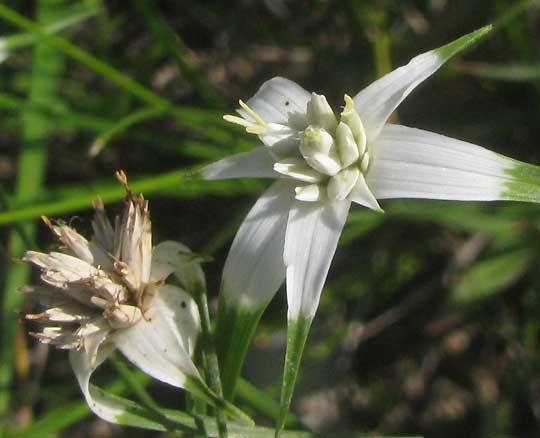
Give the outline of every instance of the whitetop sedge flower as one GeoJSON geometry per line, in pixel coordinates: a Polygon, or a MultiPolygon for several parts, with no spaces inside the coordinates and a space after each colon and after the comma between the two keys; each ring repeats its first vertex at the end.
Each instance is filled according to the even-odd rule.
{"type": "MultiPolygon", "coordinates": [[[[269,80],[245,103],[240,100],[239,116],[224,116],[227,121],[243,126],[247,132],[256,135],[263,144],[250,151],[229,157],[203,168],[200,173],[206,179],[250,177],[273,178],[278,179],[259,199],[248,214],[235,237],[225,266],[222,283],[222,312],[256,316],[238,318],[238,324],[256,324],[258,316],[286,277],[289,322],[300,318],[311,320],[316,312],[324,282],[351,204],[355,203],[380,212],[378,200],[390,198],[422,198],[471,201],[512,200],[539,201],[538,168],[503,156],[476,145],[422,130],[386,123],[391,114],[412,91],[453,56],[489,31],[491,27],[485,27],[444,46],[417,56],[406,65],[377,80],[352,98],[345,94],[342,111],[333,111],[324,96],[308,92],[292,81],[278,77],[269,80]]],[[[241,333],[252,332],[244,327],[236,329],[241,333]]]]}
{"type": "Polygon", "coordinates": [[[61,241],[64,251],[45,253],[27,251],[22,260],[40,268],[44,286],[25,286],[22,291],[28,292],[46,310],[37,314],[28,314],[25,318],[39,323],[40,331],[31,334],[41,341],[70,351],[70,362],[90,408],[103,419],[115,422],[124,412],[120,405],[90,384],[90,376],[116,347],[135,365],[158,380],[180,387],[187,387],[191,381],[200,381],[200,376],[191,358],[199,331],[199,314],[194,300],[180,287],[163,283],[171,273],[185,269],[192,259],[189,249],[179,243],[168,241],[152,247],[151,226],[147,201],[141,195],[135,196],[127,185],[126,175],[119,171],[118,178],[127,190],[124,213],[112,225],[107,218],[101,201],[94,202],[95,216],[92,222],[93,236],[89,241],[65,223],[54,224],[45,217],[45,222],[61,241]]]}

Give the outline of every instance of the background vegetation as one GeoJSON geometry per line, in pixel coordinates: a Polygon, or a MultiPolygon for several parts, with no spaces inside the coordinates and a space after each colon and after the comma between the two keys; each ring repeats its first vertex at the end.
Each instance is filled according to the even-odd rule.
{"type": "MultiPolygon", "coordinates": [[[[205,266],[214,302],[226,253],[239,222],[267,183],[263,181],[200,182],[183,179],[194,167],[252,146],[254,141],[220,119],[235,108],[237,99],[250,97],[265,79],[280,74],[326,96],[337,107],[344,93],[354,94],[370,81],[419,54],[493,21],[497,29],[472,51],[443,69],[411,95],[398,113],[399,122],[469,141],[525,161],[540,164],[540,7],[537,1],[493,0],[339,0],[129,1],[9,0],[0,5],[0,34],[6,36],[7,58],[0,66],[0,280],[2,288],[0,383],[0,436],[158,436],[106,425],[88,412],[63,352],[50,350],[27,337],[18,313],[26,306],[16,288],[35,277],[26,266],[12,262],[28,248],[48,249],[56,244],[38,217],[43,214],[72,223],[79,231],[89,232],[90,200],[99,194],[116,213],[123,194],[113,178],[115,169],[125,169],[134,186],[150,200],[156,242],[174,238],[213,258],[205,266]],[[40,22],[41,28],[10,13],[6,5],[25,17],[40,22]]],[[[429,437],[535,436],[540,433],[540,206],[505,203],[475,204],[401,200],[384,202],[385,215],[354,207],[341,240],[306,351],[293,408],[301,424],[317,430],[390,434],[422,434],[429,437]]],[[[262,424],[271,424],[284,356],[286,301],[280,292],[264,316],[244,374],[249,383],[241,384],[238,400],[262,424]]],[[[96,376],[100,385],[134,396],[110,364],[96,376]]],[[[181,408],[183,399],[167,387],[152,383],[148,388],[162,404],[181,408]]]]}

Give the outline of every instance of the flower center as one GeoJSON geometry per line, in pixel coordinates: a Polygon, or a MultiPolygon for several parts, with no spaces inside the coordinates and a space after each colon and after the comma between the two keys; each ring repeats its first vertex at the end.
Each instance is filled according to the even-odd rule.
{"type": "Polygon", "coordinates": [[[294,161],[295,166],[290,166],[291,158],[276,163],[274,168],[277,172],[306,183],[296,187],[296,198],[305,201],[315,201],[325,198],[333,200],[345,200],[354,188],[361,174],[365,173],[369,165],[369,154],[367,150],[365,131],[359,116],[354,107],[354,101],[346,94],[344,98],[345,106],[338,120],[324,96],[313,93],[311,99],[308,103],[306,115],[308,125],[299,135],[300,140],[298,149],[303,161],[294,161]]]}
{"type": "MultiPolygon", "coordinates": [[[[354,100],[347,95],[344,96],[345,106],[338,119],[324,96],[313,93],[307,105],[304,128],[296,131],[295,137],[298,146],[281,155],[274,165],[274,171],[300,182],[295,190],[297,199],[304,201],[318,201],[323,199],[344,200],[350,195],[359,180],[369,167],[370,158],[366,142],[366,134],[361,120],[354,107],[354,100]]],[[[228,121],[244,126],[247,132],[258,135],[264,143],[266,137],[276,137],[281,130],[290,134],[290,125],[284,131],[282,125],[267,123],[252,109],[246,103],[239,101],[242,108],[249,119],[228,115],[223,118],[228,121]]]]}

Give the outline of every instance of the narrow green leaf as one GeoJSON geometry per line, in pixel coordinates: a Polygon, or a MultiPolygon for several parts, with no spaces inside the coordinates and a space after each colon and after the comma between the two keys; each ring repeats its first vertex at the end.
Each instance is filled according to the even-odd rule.
{"type": "Polygon", "coordinates": [[[452,301],[457,304],[470,304],[490,296],[509,286],[527,270],[535,260],[535,256],[534,252],[527,248],[513,251],[491,257],[476,263],[466,272],[460,282],[452,292],[452,301]]]}
{"type": "Polygon", "coordinates": [[[147,108],[132,113],[123,118],[105,131],[94,141],[89,150],[89,155],[93,157],[99,154],[104,147],[108,144],[111,139],[134,125],[148,120],[162,116],[164,113],[162,109],[151,108],[147,108]]]}
{"type": "MultiPolygon", "coordinates": [[[[100,1],[87,1],[70,6],[67,6],[59,15],[58,19],[49,24],[43,25],[43,30],[48,33],[57,33],[74,26],[89,18],[94,16],[99,13],[102,9],[100,1]]],[[[28,47],[36,43],[38,40],[34,34],[30,33],[22,33],[0,38],[0,41],[3,41],[4,47],[9,53],[19,49],[28,47]]]]}
{"type": "MultiPolygon", "coordinates": [[[[99,196],[106,203],[120,201],[126,195],[118,184],[108,183],[89,183],[82,185],[63,188],[45,192],[34,202],[30,204],[14,205],[11,210],[0,212],[0,226],[30,219],[38,218],[42,215],[53,216],[72,213],[90,208],[92,200],[99,196]]],[[[204,195],[232,196],[259,190],[262,186],[260,181],[248,180],[208,181],[189,179],[182,179],[187,175],[193,172],[193,169],[181,169],[157,175],[130,179],[130,184],[136,191],[149,195],[155,193],[162,193],[183,198],[197,198],[204,195]]]]}
{"type": "MultiPolygon", "coordinates": [[[[6,432],[7,438],[41,438],[57,432],[73,423],[73,418],[77,418],[77,412],[82,416],[78,418],[82,418],[90,413],[84,402],[78,402],[50,413],[55,417],[53,422],[39,420],[27,428],[14,430],[6,432]]],[[[106,391],[101,391],[117,403],[123,404],[125,408],[125,414],[118,419],[122,424],[134,426],[138,425],[144,428],[159,431],[165,431],[164,427],[152,419],[143,407],[116,394],[118,391],[127,389],[124,382],[119,382],[106,391]]],[[[180,438],[188,438],[200,430],[200,421],[207,432],[206,438],[218,438],[218,432],[217,425],[213,417],[203,416],[196,418],[182,411],[160,408],[161,414],[167,417],[170,422],[177,424],[180,430],[174,431],[174,436],[180,438]],[[180,431],[184,429],[195,431],[187,433],[180,431]]],[[[270,438],[274,436],[274,430],[263,427],[248,427],[233,423],[229,423],[230,438],[270,438]]],[[[319,434],[307,431],[282,431],[281,438],[326,438],[327,434],[319,434]]],[[[337,434],[332,438],[369,438],[365,434],[348,432],[347,434],[337,434]]],[[[400,437],[403,438],[421,438],[417,437],[400,437]]]]}
{"type": "Polygon", "coordinates": [[[188,377],[185,384],[185,389],[189,391],[197,397],[214,407],[220,408],[226,414],[231,418],[238,421],[244,425],[249,426],[254,426],[254,423],[252,419],[238,408],[229,402],[225,401],[217,396],[202,380],[190,377],[188,377]]]}
{"type": "Polygon", "coordinates": [[[533,64],[529,65],[523,64],[493,64],[474,62],[455,62],[452,66],[455,71],[468,74],[474,76],[487,79],[515,82],[524,82],[540,80],[540,64],[533,64]]]}
{"type": "Polygon", "coordinates": [[[106,78],[119,87],[125,90],[146,104],[169,113],[188,124],[193,128],[202,129],[207,136],[215,134],[220,135],[224,130],[218,127],[225,125],[220,115],[214,112],[191,107],[190,108],[176,105],[104,62],[67,40],[57,35],[45,32],[43,28],[33,21],[26,18],[14,10],[0,3],[0,17],[34,35],[45,43],[64,53],[68,56],[106,78]],[[213,119],[214,127],[209,126],[209,119],[213,119]]]}
{"type": "Polygon", "coordinates": [[[164,18],[157,7],[153,2],[149,2],[145,0],[135,0],[134,4],[140,15],[145,21],[159,43],[168,53],[176,63],[181,73],[182,77],[186,78],[191,84],[196,93],[204,103],[212,107],[220,106],[224,106],[224,101],[207,81],[203,72],[194,64],[187,59],[187,54],[188,50],[184,43],[164,18]]]}
{"type": "Polygon", "coordinates": [[[453,202],[429,200],[409,200],[405,201],[395,200],[385,206],[386,216],[389,219],[395,218],[406,219],[410,219],[420,221],[431,221],[447,225],[453,229],[470,232],[479,232],[495,234],[508,232],[512,230],[512,223],[515,218],[507,216],[501,213],[494,214],[491,205],[467,202],[453,202]]]}
{"type": "Polygon", "coordinates": [[[287,340],[286,354],[284,367],[282,388],[281,392],[280,409],[276,424],[276,437],[278,437],[285,424],[296,382],[303,352],[312,322],[312,318],[307,318],[301,316],[298,320],[292,321],[288,321],[287,340]]]}
{"type": "MultiPolygon", "coordinates": [[[[280,406],[278,402],[271,398],[268,392],[261,390],[249,382],[242,378],[238,378],[236,385],[236,394],[238,398],[261,414],[273,419],[277,418],[279,414],[280,406]]],[[[299,420],[296,416],[289,412],[286,419],[285,426],[288,427],[297,427],[301,425],[299,420]]]]}

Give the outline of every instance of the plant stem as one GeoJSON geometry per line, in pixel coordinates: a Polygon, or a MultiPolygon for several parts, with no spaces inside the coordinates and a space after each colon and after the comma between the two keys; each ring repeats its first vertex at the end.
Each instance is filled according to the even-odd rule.
{"type": "MultiPolygon", "coordinates": [[[[191,270],[185,270],[183,273],[185,277],[181,279],[190,293],[194,296],[199,309],[201,320],[201,343],[201,347],[204,357],[203,361],[206,365],[205,373],[208,379],[209,387],[217,396],[223,402],[223,392],[217,355],[213,339],[208,304],[206,283],[203,271],[198,262],[193,262],[191,270]]],[[[215,409],[217,425],[220,438],[225,438],[228,436],[227,429],[227,424],[224,412],[217,403],[215,409]]]]}

